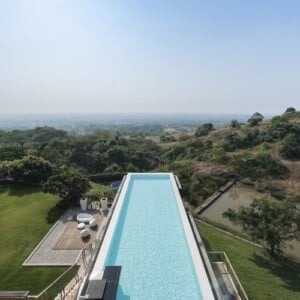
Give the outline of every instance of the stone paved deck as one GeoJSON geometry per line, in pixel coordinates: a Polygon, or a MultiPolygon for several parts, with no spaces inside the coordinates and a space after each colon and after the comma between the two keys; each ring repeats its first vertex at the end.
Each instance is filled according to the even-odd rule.
{"type": "MultiPolygon", "coordinates": [[[[74,209],[69,209],[50,230],[44,238],[28,257],[23,264],[23,266],[64,266],[73,265],[80,253],[81,249],[74,250],[70,249],[66,250],[61,250],[53,249],[62,235],[65,231],[71,222],[75,223],[72,218],[81,211],[74,209]]],[[[93,215],[99,214],[99,211],[89,211],[87,212],[93,215]]],[[[92,238],[98,238],[95,234],[92,238]]],[[[97,230],[100,232],[101,227],[97,230]]],[[[96,219],[99,219],[98,215],[96,219]]],[[[79,259],[79,264],[81,261],[79,259]]]]}

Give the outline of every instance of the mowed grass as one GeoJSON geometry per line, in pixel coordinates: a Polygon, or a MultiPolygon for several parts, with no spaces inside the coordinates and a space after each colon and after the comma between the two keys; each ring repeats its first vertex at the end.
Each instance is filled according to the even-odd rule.
{"type": "Polygon", "coordinates": [[[66,269],[65,267],[22,267],[22,264],[35,247],[61,215],[63,211],[55,206],[59,198],[52,195],[43,193],[40,188],[20,185],[10,186],[0,186],[0,290],[29,290],[31,294],[36,294],[40,292],[66,269]]]}
{"type": "Polygon", "coordinates": [[[211,251],[225,251],[229,258],[241,282],[245,289],[249,299],[262,300],[260,299],[285,300],[295,300],[300,299],[300,266],[294,263],[281,260],[276,260],[272,259],[261,249],[222,233],[213,228],[200,224],[202,225],[198,225],[199,230],[207,249],[211,251]]]}

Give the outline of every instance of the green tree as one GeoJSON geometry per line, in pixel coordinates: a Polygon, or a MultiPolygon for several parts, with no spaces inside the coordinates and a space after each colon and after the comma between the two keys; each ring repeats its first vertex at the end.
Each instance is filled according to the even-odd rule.
{"type": "Polygon", "coordinates": [[[249,207],[242,206],[237,211],[230,209],[223,213],[223,216],[227,218],[234,223],[242,225],[243,229],[255,240],[263,243],[271,255],[273,256],[282,252],[282,248],[286,242],[295,239],[300,240],[300,214],[290,201],[286,201],[279,203],[271,202],[263,198],[259,199],[255,199],[249,207]]]}
{"type": "Polygon", "coordinates": [[[292,159],[299,159],[300,157],[300,135],[292,134],[288,134],[282,141],[281,146],[279,150],[282,155],[287,158],[292,159]]]}
{"type": "Polygon", "coordinates": [[[163,143],[176,142],[176,140],[174,136],[167,133],[160,136],[160,142],[163,143]]]}
{"type": "Polygon", "coordinates": [[[213,124],[211,123],[206,123],[202,125],[196,129],[195,134],[196,137],[200,137],[203,136],[208,135],[209,132],[213,130],[213,124]]]}
{"type": "Polygon", "coordinates": [[[288,107],[285,112],[286,113],[296,112],[296,109],[293,107],[288,107]]]}
{"type": "Polygon", "coordinates": [[[227,151],[235,151],[236,149],[241,148],[242,140],[241,141],[241,136],[236,132],[229,132],[225,137],[225,141],[223,145],[222,145],[224,150],[227,151]]]}
{"type": "Polygon", "coordinates": [[[230,126],[231,127],[236,129],[240,129],[241,128],[241,124],[235,119],[231,121],[230,126]]]}
{"type": "Polygon", "coordinates": [[[53,169],[51,164],[46,160],[40,157],[32,156],[26,156],[21,159],[12,161],[8,166],[9,174],[15,181],[19,181],[31,183],[37,183],[37,184],[45,182],[49,177],[52,173],[53,169]]]}
{"type": "Polygon", "coordinates": [[[72,204],[77,204],[80,198],[89,190],[90,186],[88,178],[76,169],[72,169],[64,167],[59,169],[59,171],[48,179],[44,186],[44,191],[57,195],[59,195],[62,200],[67,203],[72,204]]]}
{"type": "Polygon", "coordinates": [[[0,145],[0,161],[9,161],[17,159],[21,159],[25,154],[25,152],[23,146],[19,144],[4,144],[0,145]]]}
{"type": "Polygon", "coordinates": [[[255,154],[247,153],[240,155],[234,156],[232,159],[232,163],[238,171],[245,175],[252,177],[257,177],[257,178],[269,176],[281,176],[289,174],[289,169],[279,160],[266,153],[259,153],[255,154]]]}
{"type": "Polygon", "coordinates": [[[123,171],[121,167],[116,163],[113,163],[104,170],[104,173],[119,173],[123,171]]]}
{"type": "Polygon", "coordinates": [[[89,200],[94,201],[100,200],[103,197],[113,198],[115,195],[116,191],[109,186],[107,186],[99,184],[92,184],[92,186],[85,194],[85,195],[89,200]]]}
{"type": "Polygon", "coordinates": [[[37,142],[46,142],[53,138],[65,138],[67,137],[67,133],[66,131],[57,129],[52,127],[45,126],[43,127],[38,127],[33,130],[32,131],[32,141],[37,142]]]}
{"type": "Polygon", "coordinates": [[[248,121],[249,125],[251,126],[255,126],[264,119],[264,116],[258,112],[255,112],[250,118],[248,121]]]}

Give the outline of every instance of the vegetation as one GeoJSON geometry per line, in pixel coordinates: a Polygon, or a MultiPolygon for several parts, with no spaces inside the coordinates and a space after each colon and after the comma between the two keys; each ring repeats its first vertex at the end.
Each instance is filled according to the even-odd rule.
{"type": "Polygon", "coordinates": [[[282,253],[282,248],[285,244],[285,242],[295,239],[300,240],[300,213],[295,209],[293,204],[289,201],[278,203],[271,202],[263,198],[259,199],[255,199],[249,208],[241,206],[238,211],[230,209],[223,213],[223,216],[227,218],[235,224],[241,224],[243,228],[254,240],[258,240],[266,246],[271,256],[282,253]]]}
{"type": "Polygon", "coordinates": [[[43,158],[30,155],[31,156],[24,156],[22,159],[14,160],[8,165],[9,175],[16,181],[28,183],[35,183],[37,184],[45,182],[50,176],[52,174],[53,168],[51,164],[43,158]]]}
{"type": "Polygon", "coordinates": [[[209,132],[213,130],[213,128],[214,128],[212,123],[206,123],[202,125],[196,129],[195,134],[196,137],[200,137],[203,136],[208,135],[209,132]]]}
{"type": "Polygon", "coordinates": [[[33,294],[39,293],[62,273],[67,269],[64,267],[22,267],[23,262],[57,220],[63,211],[55,205],[59,198],[42,192],[40,187],[35,187],[23,185],[7,185],[5,186],[0,186],[0,223],[2,224],[0,228],[0,290],[29,290],[33,294]]]}
{"type": "Polygon", "coordinates": [[[231,262],[249,298],[249,299],[266,300],[280,299],[289,300],[300,300],[300,288],[299,284],[300,276],[300,268],[298,264],[282,259],[274,259],[266,254],[264,250],[222,233],[215,229],[201,224],[198,228],[207,249],[213,251],[225,251],[231,262]]]}
{"type": "Polygon", "coordinates": [[[285,112],[287,113],[296,112],[296,109],[294,107],[290,107],[288,108],[287,108],[285,112]]]}
{"type": "Polygon", "coordinates": [[[103,197],[113,198],[115,195],[116,191],[109,186],[108,186],[92,183],[91,182],[91,187],[85,194],[86,197],[91,201],[98,201],[103,197]]]}
{"type": "Polygon", "coordinates": [[[300,135],[298,134],[290,133],[292,134],[288,134],[282,141],[280,149],[280,153],[286,158],[291,159],[300,159],[300,135]]]}
{"type": "Polygon", "coordinates": [[[204,200],[211,195],[216,191],[223,185],[224,185],[226,181],[224,178],[217,176],[206,174],[197,173],[193,175],[192,180],[189,191],[189,197],[192,201],[191,202],[196,204],[203,201],[204,200]]]}
{"type": "MultiPolygon", "coordinates": [[[[64,174],[58,174],[67,170],[77,171],[86,183],[87,179],[101,183],[118,180],[128,172],[141,172],[157,170],[165,170],[178,172],[183,183],[185,200],[196,205],[205,199],[211,193],[230,178],[230,173],[242,180],[250,176],[255,185],[261,186],[260,180],[281,180],[286,180],[291,173],[283,159],[291,160],[299,160],[299,151],[300,121],[298,112],[288,108],[286,113],[275,117],[270,121],[263,121],[264,117],[259,113],[254,113],[249,119],[248,124],[240,124],[237,120],[232,120],[230,127],[215,129],[212,123],[206,123],[197,128],[194,133],[178,133],[171,131],[152,137],[146,137],[147,131],[141,133],[133,132],[125,135],[118,132],[99,130],[87,135],[71,135],[64,131],[49,127],[41,127],[31,130],[0,131],[0,178],[33,183],[38,184],[45,183],[50,176],[49,183],[45,185],[45,190],[54,192],[65,200],[71,200],[69,194],[63,187],[66,183],[62,184],[58,182],[54,188],[54,180],[59,181],[64,174]],[[196,165],[200,162],[207,162],[210,166],[207,171],[201,169],[201,175],[196,165]],[[220,167],[220,171],[211,171],[220,167]],[[180,174],[189,173],[188,177],[180,174]]],[[[86,187],[78,191],[72,196],[77,202],[79,195],[86,192],[86,187]]],[[[288,187],[284,193],[291,194],[298,193],[288,187]]],[[[274,194],[280,197],[286,196],[280,191],[276,192],[273,187],[274,194]]]]}
{"type": "Polygon", "coordinates": [[[241,128],[241,124],[236,120],[235,119],[231,121],[230,126],[230,127],[234,128],[239,129],[241,128]]]}
{"type": "Polygon", "coordinates": [[[258,112],[257,112],[255,113],[254,113],[248,121],[248,122],[250,126],[255,126],[259,123],[263,121],[264,117],[263,115],[258,112]]]}
{"type": "Polygon", "coordinates": [[[82,175],[79,171],[75,169],[61,168],[55,175],[51,176],[44,186],[44,191],[55,195],[59,195],[64,202],[68,204],[77,204],[80,198],[89,190],[90,186],[89,181],[86,176],[82,175]]]}
{"type": "Polygon", "coordinates": [[[287,175],[289,172],[288,168],[281,162],[278,159],[274,158],[269,154],[263,153],[254,154],[248,153],[244,153],[246,154],[236,156],[232,159],[232,163],[236,168],[239,172],[248,176],[257,178],[269,176],[278,176],[287,175]]]}

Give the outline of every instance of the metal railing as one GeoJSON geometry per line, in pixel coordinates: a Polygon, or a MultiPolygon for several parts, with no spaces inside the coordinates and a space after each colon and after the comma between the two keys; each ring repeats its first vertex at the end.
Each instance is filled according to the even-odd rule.
{"type": "Polygon", "coordinates": [[[82,267],[86,268],[87,263],[86,258],[86,249],[82,249],[75,262],[75,263],[71,266],[58,277],[49,285],[42,291],[36,295],[28,295],[28,299],[52,300],[58,297],[61,299],[65,299],[66,295],[71,288],[70,286],[68,290],[66,290],[67,285],[73,280],[74,287],[82,278],[78,272],[79,271],[79,267],[78,263],[81,258],[83,263],[82,267]]]}
{"type": "Polygon", "coordinates": [[[249,300],[249,299],[245,291],[243,286],[240,281],[228,257],[226,253],[221,251],[210,251],[208,252],[209,258],[212,263],[217,262],[222,262],[226,265],[228,272],[232,279],[235,287],[236,288],[241,299],[245,300],[249,300]]]}

